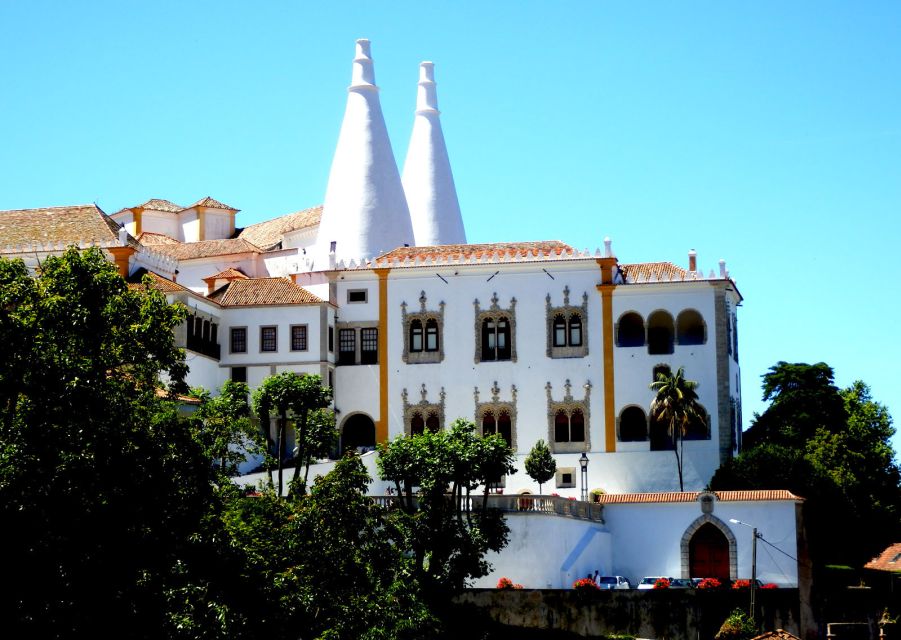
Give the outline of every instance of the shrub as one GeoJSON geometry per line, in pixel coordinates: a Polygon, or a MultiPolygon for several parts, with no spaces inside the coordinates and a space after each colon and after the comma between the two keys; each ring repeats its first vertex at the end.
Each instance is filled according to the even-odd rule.
{"type": "Polygon", "coordinates": [[[653,589],[668,589],[671,585],[669,579],[665,578],[658,578],[655,582],[653,589]]]}
{"type": "Polygon", "coordinates": [[[739,609],[735,609],[725,621],[716,635],[714,640],[748,640],[757,635],[757,629],[753,619],[749,618],[744,612],[739,609]]]}
{"type": "Polygon", "coordinates": [[[519,590],[523,589],[523,585],[517,583],[513,583],[508,577],[503,577],[499,579],[496,588],[502,590],[519,590]]]}
{"type": "Polygon", "coordinates": [[[721,589],[723,586],[722,582],[716,578],[705,578],[698,584],[697,588],[699,589],[710,590],[721,589]]]}
{"type": "Polygon", "coordinates": [[[575,581],[572,586],[574,590],[586,592],[596,591],[600,590],[598,586],[595,581],[591,578],[582,578],[575,581]]]}

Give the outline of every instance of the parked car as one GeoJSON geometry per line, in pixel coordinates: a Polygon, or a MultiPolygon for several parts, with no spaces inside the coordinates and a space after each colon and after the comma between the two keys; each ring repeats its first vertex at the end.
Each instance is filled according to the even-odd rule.
{"type": "Polygon", "coordinates": [[[657,580],[663,578],[670,579],[663,576],[652,576],[650,577],[645,577],[641,579],[637,586],[637,589],[642,590],[646,590],[653,589],[655,584],[657,580]]]}
{"type": "Polygon", "coordinates": [[[694,587],[690,579],[676,578],[670,578],[670,589],[689,589],[694,587]]]}
{"type": "Polygon", "coordinates": [[[632,587],[628,579],[622,576],[600,576],[597,581],[599,588],[603,590],[614,590],[631,589],[632,587]]]}

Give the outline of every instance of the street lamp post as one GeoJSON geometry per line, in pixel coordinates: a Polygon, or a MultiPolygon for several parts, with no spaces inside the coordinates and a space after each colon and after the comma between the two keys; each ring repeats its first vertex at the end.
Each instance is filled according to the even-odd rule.
{"type": "Polygon", "coordinates": [[[752,528],[752,569],[751,582],[750,617],[754,620],[756,612],[756,599],[755,601],[757,583],[756,576],[756,556],[757,540],[760,536],[756,527],[736,519],[730,519],[730,523],[739,524],[752,528]]]}
{"type": "Polygon", "coordinates": [[[587,501],[587,496],[588,492],[587,487],[587,469],[589,460],[585,451],[583,451],[579,461],[581,468],[582,485],[581,496],[582,501],[587,501]]]}

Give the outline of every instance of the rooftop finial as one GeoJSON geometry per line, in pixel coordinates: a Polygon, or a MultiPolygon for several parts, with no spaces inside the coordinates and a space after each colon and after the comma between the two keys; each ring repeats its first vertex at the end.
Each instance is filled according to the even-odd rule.
{"type": "Polygon", "coordinates": [[[436,84],[434,80],[434,63],[429,61],[420,62],[420,74],[418,86],[416,114],[422,114],[431,110],[438,113],[436,84]]]}
{"type": "Polygon", "coordinates": [[[367,39],[358,39],[356,42],[356,53],[353,63],[352,78],[351,89],[369,87],[376,88],[375,83],[374,67],[370,52],[370,41],[367,39]]]}

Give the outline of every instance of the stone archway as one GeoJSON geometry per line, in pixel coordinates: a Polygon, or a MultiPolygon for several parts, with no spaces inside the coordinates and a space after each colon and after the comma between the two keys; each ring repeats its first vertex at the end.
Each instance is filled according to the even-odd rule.
{"type": "Polygon", "coordinates": [[[349,416],[344,420],[341,431],[341,451],[343,452],[349,449],[357,450],[360,447],[369,447],[374,448],[376,444],[375,426],[374,422],[368,415],[361,413],[356,413],[349,416]]]}
{"type": "Polygon", "coordinates": [[[698,518],[686,529],[681,541],[681,565],[683,578],[698,578],[715,577],[733,580],[737,579],[737,543],[734,535],[726,524],[718,518],[708,513],[698,518]],[[721,575],[694,575],[693,571],[712,571],[721,575]]]}

